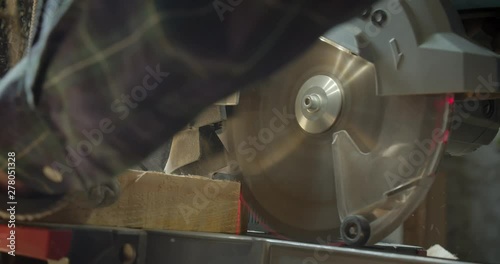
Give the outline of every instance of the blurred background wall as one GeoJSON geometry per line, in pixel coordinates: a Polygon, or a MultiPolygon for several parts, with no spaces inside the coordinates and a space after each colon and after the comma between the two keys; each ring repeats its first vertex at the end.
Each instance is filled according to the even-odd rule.
{"type": "Polygon", "coordinates": [[[464,157],[446,157],[440,165],[440,171],[446,173],[446,197],[447,249],[463,260],[485,263],[500,263],[500,136],[494,142],[494,143],[464,157]]]}

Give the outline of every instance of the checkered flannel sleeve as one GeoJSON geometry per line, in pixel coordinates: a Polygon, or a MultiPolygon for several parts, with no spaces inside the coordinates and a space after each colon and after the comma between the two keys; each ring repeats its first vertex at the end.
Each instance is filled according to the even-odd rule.
{"type": "Polygon", "coordinates": [[[106,180],[140,161],[182,127],[207,105],[256,80],[264,78],[303,50],[333,25],[351,16],[358,7],[369,4],[374,0],[328,1],[275,1],[259,0],[225,1],[95,0],[65,1],[58,0],[56,11],[44,20],[38,38],[29,55],[2,80],[0,88],[0,118],[3,128],[0,134],[0,169],[5,171],[7,151],[17,152],[17,173],[19,178],[41,192],[52,194],[63,193],[75,188],[85,188],[106,180]]]}

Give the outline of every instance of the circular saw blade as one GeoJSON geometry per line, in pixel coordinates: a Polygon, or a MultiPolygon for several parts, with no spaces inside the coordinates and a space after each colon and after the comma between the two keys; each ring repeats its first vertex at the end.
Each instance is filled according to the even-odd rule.
{"type": "MultiPolygon", "coordinates": [[[[334,159],[332,152],[333,135],[340,132],[349,136],[359,153],[368,153],[381,148],[380,142],[387,143],[387,127],[398,126],[398,131],[392,131],[395,142],[399,143],[425,137],[428,130],[438,122],[438,127],[444,123],[446,119],[438,120],[436,116],[444,116],[447,109],[431,107],[437,102],[445,101],[446,96],[376,97],[377,82],[374,65],[360,57],[355,55],[324,39],[316,44],[301,57],[268,79],[243,91],[240,96],[240,103],[234,109],[231,117],[228,122],[234,153],[243,174],[244,195],[247,201],[269,226],[282,235],[301,240],[315,240],[320,236],[331,234],[338,235],[341,221],[335,174],[343,169],[342,159],[334,159]],[[343,95],[342,109],[334,125],[326,132],[314,134],[304,131],[296,120],[295,114],[296,98],[303,84],[315,76],[327,76],[339,81],[343,95]],[[416,126],[423,129],[415,131],[416,126]]],[[[356,192],[371,192],[364,185],[357,190],[348,190],[356,192]]],[[[342,158],[348,160],[351,153],[346,152],[342,158]]],[[[380,195],[376,186],[373,195],[380,195]]],[[[341,211],[346,209],[342,206],[341,211]]]]}

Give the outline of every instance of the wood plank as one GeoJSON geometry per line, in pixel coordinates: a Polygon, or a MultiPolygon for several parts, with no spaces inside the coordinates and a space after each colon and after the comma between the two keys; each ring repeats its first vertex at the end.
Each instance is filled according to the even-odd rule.
{"type": "Polygon", "coordinates": [[[446,173],[438,173],[434,183],[424,201],[406,221],[404,224],[404,243],[408,245],[413,245],[428,248],[434,245],[438,244],[446,248],[446,235],[447,231],[446,212],[446,173]]]}
{"type": "Polygon", "coordinates": [[[242,223],[246,221],[241,219],[240,196],[240,183],[236,182],[215,180],[194,176],[177,176],[154,172],[130,171],[119,178],[122,192],[118,201],[112,205],[104,208],[91,209],[80,202],[73,204],[66,209],[44,220],[46,222],[56,223],[127,227],[138,228],[227,233],[241,233],[242,223]]]}

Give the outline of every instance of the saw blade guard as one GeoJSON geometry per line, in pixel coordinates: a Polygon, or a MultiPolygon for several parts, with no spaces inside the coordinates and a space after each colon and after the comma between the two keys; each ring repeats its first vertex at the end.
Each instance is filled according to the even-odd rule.
{"type": "Polygon", "coordinates": [[[337,208],[341,222],[340,232],[345,241],[349,232],[342,228],[350,228],[344,222],[352,217],[357,217],[366,223],[370,235],[360,244],[372,244],[381,240],[400,225],[416,208],[425,197],[434,180],[436,169],[449,137],[449,118],[454,102],[454,95],[446,95],[380,96],[376,95],[377,87],[376,66],[359,56],[352,53],[328,39],[322,38],[322,40],[335,55],[335,59],[347,62],[342,64],[341,70],[332,70],[332,77],[343,94],[341,113],[333,126],[331,149],[333,172],[335,180],[335,191],[337,199],[337,208]]]}
{"type": "Polygon", "coordinates": [[[372,244],[381,240],[396,228],[412,213],[425,197],[435,178],[440,176],[434,174],[438,161],[443,153],[448,131],[446,127],[434,127],[430,133],[425,132],[431,128],[424,128],[425,121],[416,125],[416,131],[423,131],[429,138],[420,137],[413,141],[392,141],[393,136],[401,136],[397,132],[391,133],[382,133],[375,149],[367,153],[363,152],[356,144],[347,131],[339,131],[333,135],[332,151],[337,199],[337,205],[341,222],[352,216],[360,217],[369,224],[370,235],[363,244],[372,244]]]}

